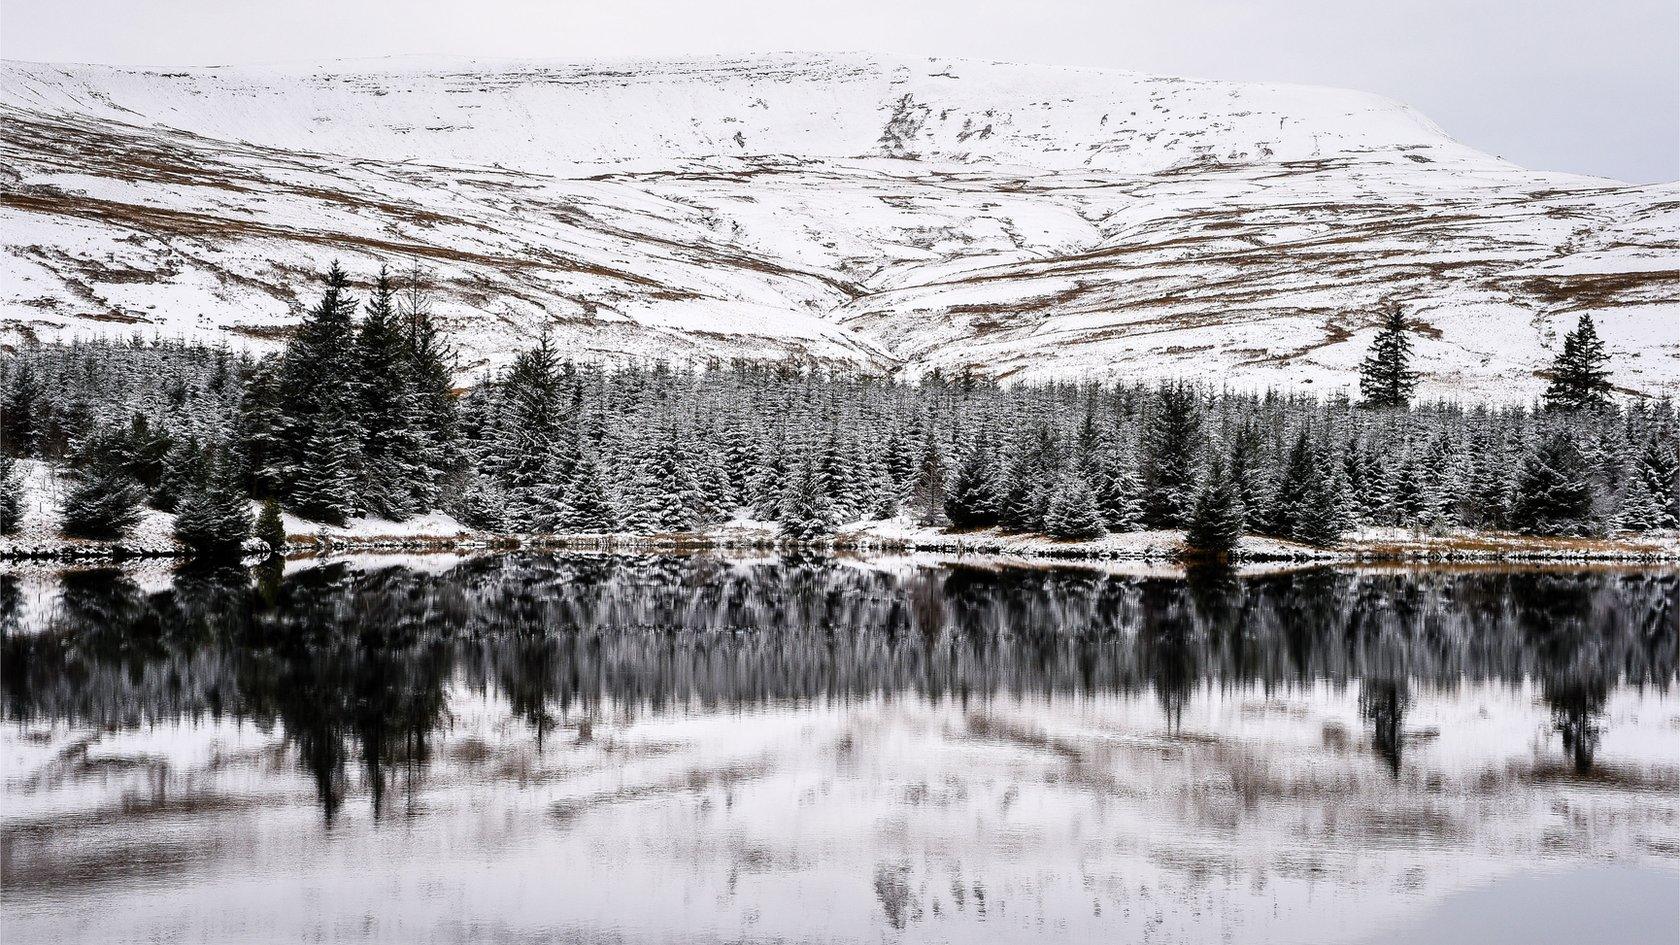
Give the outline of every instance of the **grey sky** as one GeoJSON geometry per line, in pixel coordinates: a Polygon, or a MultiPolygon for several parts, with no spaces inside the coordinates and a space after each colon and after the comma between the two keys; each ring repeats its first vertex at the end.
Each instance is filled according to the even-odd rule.
{"type": "Polygon", "coordinates": [[[1415,105],[1462,141],[1531,167],[1587,173],[1642,183],[1680,179],[1680,1],[1668,0],[924,0],[455,0],[0,0],[0,51],[6,58],[144,65],[226,64],[416,53],[570,59],[798,50],[858,50],[1110,67],[1210,78],[1287,81],[1351,87],[1385,94],[1415,105]]]}

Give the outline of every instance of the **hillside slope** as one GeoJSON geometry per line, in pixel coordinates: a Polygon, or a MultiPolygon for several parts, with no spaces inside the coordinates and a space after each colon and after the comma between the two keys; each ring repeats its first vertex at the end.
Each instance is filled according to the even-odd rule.
{"type": "Polygon", "coordinates": [[[1680,392],[1680,186],[1642,186],[1523,170],[1455,143],[1411,109],[1361,93],[960,61],[794,55],[604,66],[393,60],[292,67],[147,71],[9,63],[0,68],[0,322],[8,341],[100,330],[157,331],[273,345],[309,299],[308,275],[331,256],[362,272],[415,259],[435,270],[445,299],[441,310],[472,366],[498,363],[545,326],[579,359],[805,356],[830,364],[904,373],[971,367],[1003,377],[1193,375],[1247,387],[1280,383],[1346,387],[1382,304],[1400,304],[1417,317],[1430,388],[1504,398],[1532,396],[1553,347],[1580,310],[1596,313],[1628,389],[1680,392]]]}

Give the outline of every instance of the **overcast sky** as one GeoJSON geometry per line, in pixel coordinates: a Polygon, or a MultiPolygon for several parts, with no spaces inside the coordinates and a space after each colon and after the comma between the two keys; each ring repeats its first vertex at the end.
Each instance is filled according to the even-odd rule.
{"type": "Polygon", "coordinates": [[[134,65],[228,64],[418,53],[568,60],[789,50],[853,50],[1121,68],[1198,77],[1314,83],[1376,91],[1415,105],[1462,141],[1528,166],[1644,182],[1680,179],[1680,0],[860,0],[266,0],[0,0],[0,54],[7,58],[134,65]]]}

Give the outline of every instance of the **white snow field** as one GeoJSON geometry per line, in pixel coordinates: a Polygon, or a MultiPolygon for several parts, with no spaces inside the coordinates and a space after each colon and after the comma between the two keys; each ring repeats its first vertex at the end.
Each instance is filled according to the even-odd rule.
{"type": "Polygon", "coordinates": [[[1021,66],[961,60],[791,54],[748,58],[579,65],[498,61],[391,59],[259,68],[123,69],[7,62],[0,69],[0,343],[118,331],[191,336],[265,349],[276,345],[315,293],[308,277],[334,257],[358,274],[417,261],[435,271],[466,371],[502,363],[546,326],[575,360],[802,356],[828,365],[906,375],[971,368],[1002,379],[1195,377],[1233,386],[1348,390],[1382,305],[1398,304],[1417,320],[1425,393],[1525,400],[1543,388],[1542,370],[1581,311],[1594,314],[1615,358],[1616,381],[1631,392],[1680,393],[1680,184],[1640,185],[1522,169],[1454,142],[1412,109],[1370,94],[1306,87],[1192,81],[1115,71],[1021,66]]]}

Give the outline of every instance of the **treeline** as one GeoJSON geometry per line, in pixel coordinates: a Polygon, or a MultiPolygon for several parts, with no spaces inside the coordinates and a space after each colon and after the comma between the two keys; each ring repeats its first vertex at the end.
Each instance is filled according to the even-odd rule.
{"type": "Polygon", "coordinates": [[[277,505],[309,520],[339,524],[361,514],[396,519],[439,508],[476,527],[499,532],[679,532],[704,528],[741,515],[777,523],[788,538],[819,541],[845,523],[904,515],[921,522],[1086,539],[1140,529],[1188,529],[1193,545],[1218,552],[1249,532],[1325,546],[1360,525],[1440,530],[1456,527],[1582,536],[1680,526],[1680,425],[1670,399],[1611,398],[1602,346],[1586,317],[1566,342],[1545,401],[1528,407],[1414,402],[1408,325],[1391,312],[1362,372],[1363,399],[1223,391],[1187,382],[1156,384],[1047,383],[1003,387],[974,376],[933,374],[915,383],[819,370],[795,362],[714,364],[690,370],[657,363],[609,369],[573,363],[544,336],[502,370],[478,377],[464,395],[452,390],[453,358],[430,313],[422,273],[376,277],[363,304],[337,267],[283,353],[259,361],[184,342],[88,341],[27,347],[5,361],[0,378],[6,453],[67,461],[77,474],[65,516],[86,534],[139,503],[193,513],[203,531],[242,536],[250,529],[247,497],[268,501],[267,532],[278,529],[277,505]]]}

